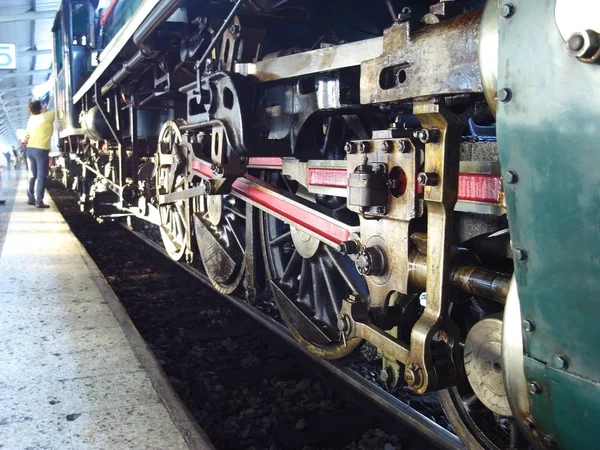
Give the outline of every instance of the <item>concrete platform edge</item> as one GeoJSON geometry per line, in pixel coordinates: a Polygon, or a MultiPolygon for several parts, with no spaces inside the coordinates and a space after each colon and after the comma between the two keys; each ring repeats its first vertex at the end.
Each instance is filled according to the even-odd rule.
{"type": "Polygon", "coordinates": [[[106,300],[109,307],[115,316],[132,348],[135,355],[143,366],[159,396],[177,428],[186,442],[192,450],[215,450],[208,436],[196,422],[191,414],[172,387],[165,372],[137,329],[123,306],[98,267],[79,240],[75,239],[82,259],[90,271],[93,280],[106,300]]]}

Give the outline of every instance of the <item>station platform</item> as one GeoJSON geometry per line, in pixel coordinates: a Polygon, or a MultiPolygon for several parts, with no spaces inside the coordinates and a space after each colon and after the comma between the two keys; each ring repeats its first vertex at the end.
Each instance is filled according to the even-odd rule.
{"type": "Polygon", "coordinates": [[[0,208],[0,450],[51,449],[62,450],[90,449],[149,450],[212,449],[209,440],[195,423],[170,386],[162,370],[96,266],[63,219],[47,193],[45,200],[50,209],[38,209],[27,204],[26,188],[28,176],[25,171],[5,170],[1,177],[0,198],[8,202],[0,208]]]}

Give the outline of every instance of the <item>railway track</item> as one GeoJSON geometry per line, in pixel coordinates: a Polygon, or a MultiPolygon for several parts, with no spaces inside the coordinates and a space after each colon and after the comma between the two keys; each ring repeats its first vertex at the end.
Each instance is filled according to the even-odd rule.
{"type": "MultiPolygon", "coordinates": [[[[411,445],[402,442],[403,448],[422,449],[428,448],[451,449],[463,448],[458,438],[445,429],[344,364],[322,360],[304,352],[285,327],[274,319],[235,296],[220,294],[213,290],[206,275],[199,270],[187,264],[173,261],[168,257],[164,248],[145,235],[123,226],[117,229],[125,230],[161,257],[168,259],[168,264],[178,267],[189,276],[211,289],[213,295],[226,300],[260,325],[260,329],[277,336],[280,342],[277,346],[282,345],[309,361],[318,379],[330,384],[341,382],[346,389],[359,394],[362,402],[371,404],[387,419],[392,419],[402,424],[402,432],[414,437],[407,440],[411,445]],[[336,381],[332,383],[332,375],[336,381]]],[[[371,425],[364,415],[365,410],[361,411],[355,407],[345,407],[340,410],[332,411],[310,420],[308,424],[301,420],[295,423],[281,424],[274,429],[277,441],[284,448],[292,448],[292,442],[300,443],[300,447],[325,448],[327,442],[338,440],[341,434],[348,433],[349,427],[371,425]],[[314,432],[308,434],[305,430],[306,426],[314,432]]],[[[301,370],[306,370],[306,365],[297,363],[294,356],[256,365],[243,370],[223,370],[218,374],[219,382],[223,389],[236,388],[245,383],[256,383],[270,376],[285,377],[301,370]]],[[[152,286],[163,285],[166,290],[171,281],[169,274],[135,270],[132,263],[126,262],[119,275],[121,283],[125,286],[135,281],[137,287],[146,285],[145,289],[156,289],[152,286]]],[[[195,341],[224,342],[248,333],[253,325],[241,325],[234,320],[220,328],[194,334],[195,341]]],[[[208,300],[208,308],[212,311],[221,307],[208,300]]],[[[223,315],[236,318],[238,314],[231,312],[223,315]]],[[[174,384],[181,381],[174,377],[174,384]]],[[[268,339],[270,345],[274,339],[268,339]]],[[[55,201],[58,195],[54,192],[55,201]]]]}
{"type": "MultiPolygon", "coordinates": [[[[377,403],[386,413],[403,423],[416,432],[427,437],[430,442],[441,449],[450,450],[464,449],[459,439],[447,430],[413,409],[396,397],[387,392],[351,369],[342,364],[318,358],[303,351],[302,347],[293,338],[285,326],[279,323],[260,311],[244,302],[241,298],[229,295],[214,292],[242,310],[265,327],[285,341],[288,345],[301,351],[317,365],[333,375],[366,398],[377,403]]],[[[184,263],[172,261],[173,263],[203,283],[210,287],[210,282],[206,276],[198,270],[184,263]]],[[[142,233],[130,230],[133,235],[162,255],[169,257],[163,248],[142,233]]]]}

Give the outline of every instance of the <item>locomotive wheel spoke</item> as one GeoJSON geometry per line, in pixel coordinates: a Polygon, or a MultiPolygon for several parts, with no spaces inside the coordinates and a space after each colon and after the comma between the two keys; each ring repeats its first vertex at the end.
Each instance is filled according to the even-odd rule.
{"type": "MultiPolygon", "coordinates": [[[[184,255],[186,248],[190,231],[187,212],[189,208],[188,200],[159,206],[159,211],[161,222],[160,230],[164,245],[170,257],[175,260],[179,260],[184,255]]],[[[177,146],[181,144],[181,136],[176,122],[170,121],[163,126],[158,139],[158,153],[172,155],[173,165],[167,165],[161,164],[160,169],[156,171],[156,186],[158,192],[170,193],[187,188],[187,179],[184,174],[178,174],[179,169],[175,166],[175,156],[179,150],[177,146]]]]}
{"type": "MultiPolygon", "coordinates": [[[[276,293],[275,298],[282,316],[295,338],[309,351],[323,358],[334,359],[340,358],[350,353],[361,343],[361,339],[351,339],[345,344],[337,328],[337,321],[342,301],[354,292],[367,297],[368,293],[365,281],[358,273],[350,260],[343,262],[343,258],[347,257],[316,241],[310,236],[265,213],[261,213],[261,231],[264,256],[268,277],[286,297],[285,302],[276,293]],[[327,336],[328,341],[324,340],[322,336],[327,336]],[[295,308],[302,313],[293,312],[295,308]],[[313,336],[313,340],[306,336],[313,336]]],[[[287,189],[294,194],[293,183],[278,172],[271,172],[263,176],[266,180],[282,189],[287,189]]]]}
{"type": "Polygon", "coordinates": [[[293,278],[292,278],[296,271],[297,265],[303,264],[303,260],[299,253],[295,249],[292,255],[280,280],[284,285],[289,280],[293,282],[293,278]]]}
{"type": "Polygon", "coordinates": [[[474,394],[467,398],[468,399],[463,400],[463,405],[464,403],[465,407],[470,408],[474,405],[473,404],[479,401],[478,397],[474,394]]]}
{"type": "Polygon", "coordinates": [[[194,216],[196,231],[196,237],[201,259],[208,277],[215,288],[221,293],[228,294],[233,292],[239,287],[245,271],[246,217],[244,212],[246,207],[245,203],[229,195],[222,196],[203,196],[199,199],[200,203],[194,216]]]}
{"type": "Polygon", "coordinates": [[[269,246],[273,247],[276,246],[281,245],[287,242],[291,242],[292,238],[291,231],[289,231],[285,233],[274,239],[273,239],[269,242],[269,246]]]}
{"type": "Polygon", "coordinates": [[[329,295],[329,299],[331,303],[331,306],[337,318],[339,315],[339,308],[335,300],[341,296],[337,291],[335,283],[332,278],[330,273],[325,266],[324,260],[321,258],[319,262],[320,267],[323,274],[329,295]]]}
{"type": "Polygon", "coordinates": [[[346,268],[343,267],[338,260],[337,257],[329,247],[324,247],[325,251],[329,256],[334,266],[337,270],[341,276],[348,287],[355,293],[360,292],[358,287],[355,283],[350,277],[346,268]]]}

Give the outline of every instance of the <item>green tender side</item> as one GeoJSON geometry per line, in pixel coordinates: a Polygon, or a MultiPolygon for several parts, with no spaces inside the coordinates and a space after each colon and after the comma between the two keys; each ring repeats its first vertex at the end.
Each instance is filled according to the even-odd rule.
{"type": "MultiPolygon", "coordinates": [[[[499,152],[503,171],[514,170],[519,176],[516,184],[505,183],[506,196],[513,248],[522,247],[527,253],[526,261],[515,261],[522,316],[535,324],[534,331],[525,332],[526,378],[540,383],[543,394],[529,395],[535,426],[555,439],[561,449],[600,449],[600,255],[600,66],[582,63],[569,55],[554,20],[555,0],[509,0],[516,8],[509,19],[500,18],[500,45],[498,87],[512,90],[512,100],[498,106],[498,130],[499,152]],[[554,370],[559,356],[567,358],[567,370],[554,370]]],[[[576,15],[586,15],[586,10],[572,12],[576,15]]]]}

